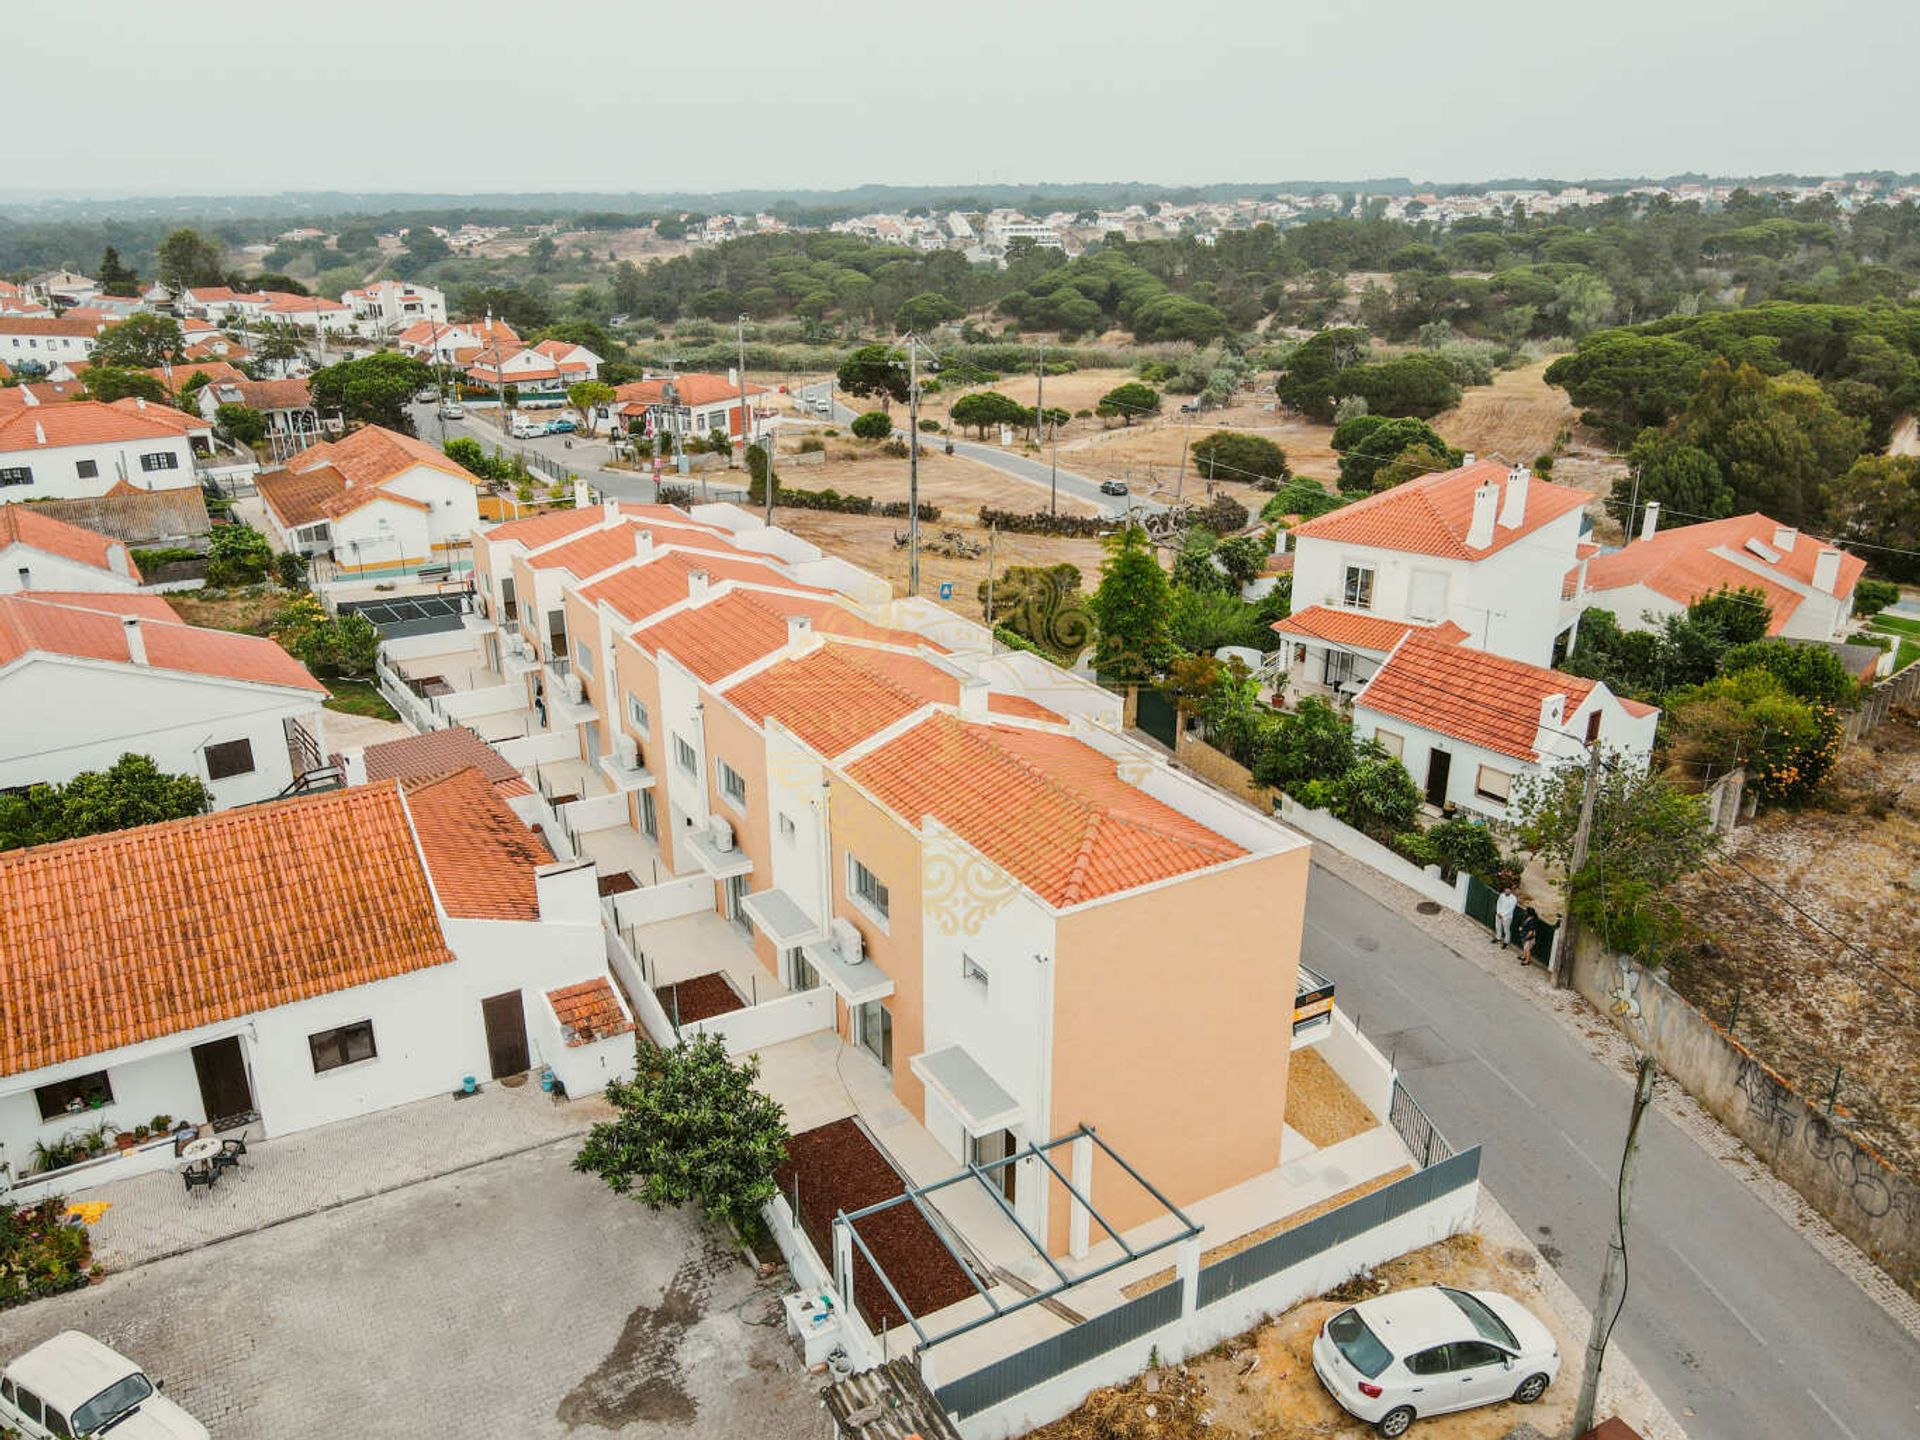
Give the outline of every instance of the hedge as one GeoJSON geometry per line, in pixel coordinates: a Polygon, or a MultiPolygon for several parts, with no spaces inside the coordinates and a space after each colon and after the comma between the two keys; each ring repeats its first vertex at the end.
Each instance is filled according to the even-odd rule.
{"type": "MultiPolygon", "coordinates": [[[[910,514],[907,501],[876,502],[871,496],[840,493],[833,489],[809,490],[778,484],[775,493],[775,506],[826,511],[836,513],[901,518],[910,514]]],[[[749,485],[748,504],[762,506],[765,502],[764,484],[756,480],[749,485]]],[[[921,520],[938,520],[942,513],[937,506],[923,502],[918,507],[921,520]]]]}
{"type": "Polygon", "coordinates": [[[1074,538],[1101,538],[1116,528],[1116,522],[1108,517],[1054,514],[1048,511],[1018,512],[983,507],[978,514],[980,525],[1016,533],[1025,533],[1074,538]]]}

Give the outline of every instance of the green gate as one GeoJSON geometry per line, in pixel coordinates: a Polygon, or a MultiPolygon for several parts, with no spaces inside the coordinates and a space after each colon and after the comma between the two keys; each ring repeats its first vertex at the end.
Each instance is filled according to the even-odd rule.
{"type": "Polygon", "coordinates": [[[1141,686],[1137,694],[1136,726],[1171,750],[1175,747],[1178,722],[1177,710],[1172,701],[1157,687],[1141,686]]]}

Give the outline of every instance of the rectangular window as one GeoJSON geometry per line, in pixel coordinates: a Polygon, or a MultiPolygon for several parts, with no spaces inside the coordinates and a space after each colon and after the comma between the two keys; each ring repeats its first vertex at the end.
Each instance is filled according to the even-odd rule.
{"type": "Polygon", "coordinates": [[[103,1071],[79,1076],[39,1088],[34,1091],[42,1120],[51,1120],[89,1108],[96,1102],[102,1105],[113,1103],[114,1098],[107,1073],[103,1071]]]}
{"type": "Polygon", "coordinates": [[[88,479],[97,478],[99,473],[97,460],[78,460],[76,464],[76,476],[80,479],[88,479]]]}
{"type": "Polygon", "coordinates": [[[1441,572],[1415,570],[1410,581],[1408,615],[1410,619],[1423,622],[1436,622],[1442,618],[1446,591],[1446,576],[1441,572]]]}
{"type": "Polygon", "coordinates": [[[309,1035],[309,1042],[313,1068],[316,1074],[374,1058],[377,1054],[372,1023],[366,1020],[309,1035]]]}
{"type": "Polygon", "coordinates": [[[564,611],[556,610],[548,614],[549,654],[556,658],[566,657],[568,653],[568,638],[564,611]]]}
{"type": "Polygon", "coordinates": [[[1350,682],[1355,678],[1357,657],[1350,652],[1330,650],[1325,654],[1325,684],[1331,688],[1337,688],[1350,682]]]}
{"type": "Polygon", "coordinates": [[[637,697],[629,693],[627,699],[629,716],[632,726],[642,738],[650,738],[650,717],[647,705],[637,697]]]}
{"type": "Polygon", "coordinates": [[[1513,776],[1509,773],[1483,765],[1478,768],[1475,785],[1476,796],[1504,804],[1510,798],[1513,776]]]}
{"type": "Polygon", "coordinates": [[[969,955],[962,953],[962,979],[976,985],[983,993],[988,989],[989,981],[987,970],[969,955]]]}
{"type": "Polygon", "coordinates": [[[18,466],[14,467],[0,467],[0,486],[30,485],[34,483],[31,467],[18,466]]]}
{"type": "Polygon", "coordinates": [[[747,799],[747,783],[745,777],[723,760],[716,760],[716,768],[718,787],[723,798],[737,807],[745,807],[747,799]]]}
{"type": "Polygon", "coordinates": [[[591,646],[584,646],[580,651],[575,653],[573,657],[574,668],[583,678],[592,678],[593,674],[591,646]]]}
{"type": "Polygon", "coordinates": [[[179,468],[179,458],[176,453],[169,451],[144,453],[140,458],[141,469],[146,472],[174,470],[179,468]]]}
{"type": "Polygon", "coordinates": [[[1589,715],[1586,730],[1585,740],[1590,747],[1599,739],[1602,718],[1600,710],[1596,709],[1589,715]]]}
{"type": "Polygon", "coordinates": [[[697,774],[698,766],[697,754],[691,745],[676,733],[673,738],[675,760],[680,769],[689,774],[697,774]]]}
{"type": "Polygon", "coordinates": [[[851,898],[857,901],[883,921],[888,918],[889,889],[869,869],[849,854],[848,859],[849,870],[848,889],[851,898]]]}
{"type": "Polygon", "coordinates": [[[1404,737],[1396,732],[1384,729],[1376,729],[1372,738],[1385,753],[1397,759],[1404,756],[1404,737]]]}
{"type": "Polygon", "coordinates": [[[244,738],[237,740],[208,745],[204,750],[209,779],[215,781],[253,773],[255,767],[250,740],[244,738]]]}
{"type": "Polygon", "coordinates": [[[500,584],[501,604],[501,618],[503,623],[513,623],[517,617],[517,607],[514,582],[511,577],[503,577],[500,584]]]}
{"type": "Polygon", "coordinates": [[[1371,610],[1375,573],[1372,567],[1351,565],[1346,567],[1343,592],[1343,602],[1346,607],[1363,610],[1371,610]]]}

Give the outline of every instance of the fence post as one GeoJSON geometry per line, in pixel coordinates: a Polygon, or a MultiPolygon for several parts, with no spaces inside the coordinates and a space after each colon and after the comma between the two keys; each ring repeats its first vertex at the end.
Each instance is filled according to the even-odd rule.
{"type": "Polygon", "coordinates": [[[1181,1316],[1183,1321],[1191,1319],[1198,1307],[1198,1298],[1197,1294],[1201,1255],[1199,1234],[1181,1241],[1176,1252],[1176,1266],[1180,1288],[1181,1316]]]}

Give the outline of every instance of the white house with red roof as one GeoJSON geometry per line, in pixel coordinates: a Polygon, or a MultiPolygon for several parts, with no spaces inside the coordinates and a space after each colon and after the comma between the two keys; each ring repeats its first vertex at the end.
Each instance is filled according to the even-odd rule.
{"type": "Polygon", "coordinates": [[[1333,614],[1428,628],[1449,623],[1465,633],[1461,643],[1535,665],[1548,665],[1578,623],[1579,603],[1562,598],[1568,575],[1580,566],[1588,493],[1534,477],[1526,467],[1488,460],[1410,480],[1294,528],[1293,605],[1300,623],[1288,637],[1319,684],[1348,685],[1357,677],[1338,657],[1348,650],[1326,636],[1341,629],[1333,614]]]}
{"type": "Polygon", "coordinates": [[[281,794],[296,777],[290,725],[312,734],[327,689],[272,639],[186,625],[159,595],[60,591],[37,588],[0,596],[0,712],[9,718],[0,735],[0,789],[65,780],[83,771],[105,769],[126,752],[149,754],[164,771],[196,776],[208,785],[218,807],[249,804],[281,794]]]}
{"type": "Polygon", "coordinates": [[[573,384],[597,378],[602,359],[584,346],[551,339],[530,347],[517,347],[511,344],[491,345],[480,350],[467,365],[465,374],[468,384],[496,391],[511,383],[523,394],[563,393],[573,384]]]}
{"type": "Polygon", "coordinates": [[[46,591],[84,591],[126,593],[140,589],[142,577],[125,544],[119,540],[45,514],[40,506],[0,505],[0,594],[46,591]]]}
{"type": "Polygon", "coordinates": [[[228,286],[199,286],[182,289],[175,299],[176,308],[185,315],[198,317],[216,324],[256,318],[264,313],[271,300],[264,292],[240,292],[228,286]]]}
{"type": "Polygon", "coordinates": [[[1614,695],[1604,683],[1507,658],[1416,630],[1404,637],[1352,701],[1352,717],[1357,738],[1374,741],[1404,765],[1435,810],[1450,806],[1498,819],[1506,818],[1520,779],[1566,761],[1583,761],[1591,744],[1644,770],[1650,759],[1658,708],[1614,695]]]}
{"type": "Polygon", "coordinates": [[[69,362],[85,362],[91,355],[99,335],[106,326],[103,321],[57,317],[44,314],[16,315],[0,314],[0,357],[16,369],[38,366],[48,370],[69,362]]]}
{"type": "Polygon", "coordinates": [[[1621,549],[1597,556],[1587,563],[1585,604],[1613,611],[1622,629],[1652,629],[1696,600],[1724,589],[1750,588],[1760,590],[1771,613],[1768,634],[1785,638],[1824,642],[1841,640],[1851,626],[1854,591],[1867,565],[1864,559],[1758,512],[1664,530],[1659,529],[1659,503],[1647,504],[1639,536],[1621,549]]]}
{"type": "Polygon", "coordinates": [[[511,350],[522,346],[519,334],[505,321],[490,315],[481,320],[449,322],[430,318],[413,321],[394,339],[401,352],[433,364],[464,366],[489,347],[498,346],[511,350]]]}
{"type": "Polygon", "coordinates": [[[322,296],[304,296],[283,292],[261,292],[266,304],[258,312],[259,318],[271,323],[289,324],[320,334],[346,333],[355,327],[355,314],[347,304],[322,296]]]}
{"type": "Polygon", "coordinates": [[[690,435],[702,437],[721,430],[737,441],[746,433],[750,439],[752,397],[769,393],[765,388],[749,383],[745,388],[748,413],[742,417],[742,389],[736,370],[724,376],[698,373],[646,379],[617,387],[615,410],[630,433],[645,435],[690,435]]]}
{"type": "Polygon", "coordinates": [[[445,296],[439,289],[416,282],[385,279],[347,291],[341,297],[362,327],[380,331],[401,330],[420,321],[445,323],[447,316],[445,296]]]}
{"type": "Polygon", "coordinates": [[[110,405],[88,400],[68,400],[53,404],[28,405],[0,415],[0,503],[48,498],[85,498],[102,496],[121,484],[136,489],[164,489],[196,486],[193,439],[211,432],[204,422],[159,405],[121,402],[110,405]]]}

